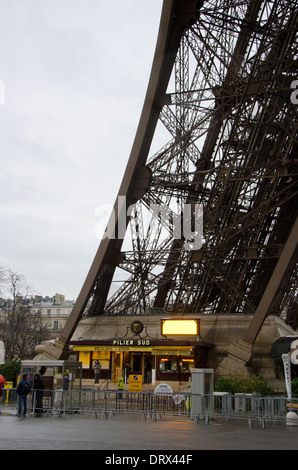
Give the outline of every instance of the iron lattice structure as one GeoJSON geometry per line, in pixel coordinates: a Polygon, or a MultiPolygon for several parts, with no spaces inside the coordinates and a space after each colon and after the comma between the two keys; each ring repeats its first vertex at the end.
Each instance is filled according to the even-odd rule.
{"type": "Polygon", "coordinates": [[[297,102],[292,84],[297,78],[297,0],[231,0],[181,1],[165,0],[153,66],[141,120],[119,194],[126,202],[126,208],[120,207],[118,197],[108,230],[116,237],[104,237],[70,319],[61,337],[62,342],[69,340],[89,301],[88,315],[137,315],[149,309],[163,309],[174,314],[254,314],[267,294],[267,313],[280,314],[290,302],[295,306],[297,286],[297,162],[297,102]],[[174,237],[175,222],[183,224],[187,214],[192,217],[192,233],[174,237]],[[117,236],[121,211],[129,208],[125,218],[126,237],[123,242],[117,236]],[[203,233],[199,245],[193,244],[198,233],[194,224],[203,208],[203,233]],[[166,213],[157,213],[156,207],[166,208],[166,213]],[[115,290],[114,279],[122,281],[115,290]],[[291,254],[285,257],[286,249],[291,254]]]}

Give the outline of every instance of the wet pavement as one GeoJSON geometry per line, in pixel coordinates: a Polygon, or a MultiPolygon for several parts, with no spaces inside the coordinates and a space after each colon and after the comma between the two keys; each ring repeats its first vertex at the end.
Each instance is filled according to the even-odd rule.
{"type": "Polygon", "coordinates": [[[247,422],[227,421],[210,421],[208,425],[203,422],[196,424],[191,420],[176,418],[165,418],[158,421],[142,421],[140,415],[119,415],[113,416],[108,419],[91,419],[91,415],[67,415],[63,417],[35,417],[19,418],[13,415],[1,414],[0,419],[0,450],[102,450],[107,455],[112,455],[111,451],[131,450],[159,451],[179,451],[186,454],[199,450],[298,450],[298,427],[288,426],[282,424],[266,425],[264,430],[254,422],[253,427],[249,427],[247,422]]]}

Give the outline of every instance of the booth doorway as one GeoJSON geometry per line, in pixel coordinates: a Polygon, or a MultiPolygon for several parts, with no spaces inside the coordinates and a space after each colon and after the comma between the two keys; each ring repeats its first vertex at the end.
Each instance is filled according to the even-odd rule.
{"type": "Polygon", "coordinates": [[[142,354],[140,353],[132,353],[132,371],[135,372],[141,373],[143,375],[142,371],[143,367],[142,366],[142,354]]]}

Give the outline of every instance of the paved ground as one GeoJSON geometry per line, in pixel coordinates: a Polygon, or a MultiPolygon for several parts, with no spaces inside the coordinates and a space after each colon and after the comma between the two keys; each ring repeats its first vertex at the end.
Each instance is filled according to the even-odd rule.
{"type": "Polygon", "coordinates": [[[150,452],[159,451],[181,451],[188,454],[196,450],[298,450],[298,427],[294,427],[282,425],[267,425],[264,430],[256,427],[249,428],[247,422],[223,421],[212,421],[208,424],[203,423],[194,424],[191,420],[168,418],[155,422],[141,420],[140,416],[119,415],[105,419],[91,419],[90,415],[75,415],[63,417],[19,418],[13,415],[1,414],[0,419],[0,450],[103,450],[105,455],[112,456],[113,452],[124,450],[131,451],[145,450],[150,452]]]}

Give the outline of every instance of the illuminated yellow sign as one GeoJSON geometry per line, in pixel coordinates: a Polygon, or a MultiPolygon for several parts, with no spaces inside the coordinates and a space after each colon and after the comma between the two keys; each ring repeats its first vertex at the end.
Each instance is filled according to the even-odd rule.
{"type": "Polygon", "coordinates": [[[152,350],[152,355],[159,355],[161,356],[168,355],[179,356],[177,355],[186,356],[191,356],[192,354],[192,352],[190,348],[179,348],[173,349],[175,348],[169,349],[157,349],[157,348],[152,350]]]}
{"type": "Polygon", "coordinates": [[[98,345],[100,346],[75,346],[73,347],[73,351],[90,351],[88,352],[95,351],[101,351],[120,352],[124,351],[143,352],[150,352],[152,349],[152,347],[136,347],[130,346],[132,347],[126,346],[102,346],[98,345]]]}
{"type": "Polygon", "coordinates": [[[190,347],[176,346],[178,347],[155,347],[147,348],[129,347],[123,348],[125,347],[101,346],[76,346],[72,349],[75,351],[79,351],[79,360],[85,365],[82,367],[86,367],[87,362],[89,368],[89,355],[91,351],[98,351],[121,352],[127,351],[132,352],[150,352],[154,355],[182,355],[187,356],[192,355],[192,348],[190,347]],[[82,354],[86,354],[86,359],[82,354]]]}
{"type": "Polygon", "coordinates": [[[198,320],[186,319],[170,319],[168,320],[162,320],[162,335],[198,335],[199,331],[198,320]]]}

